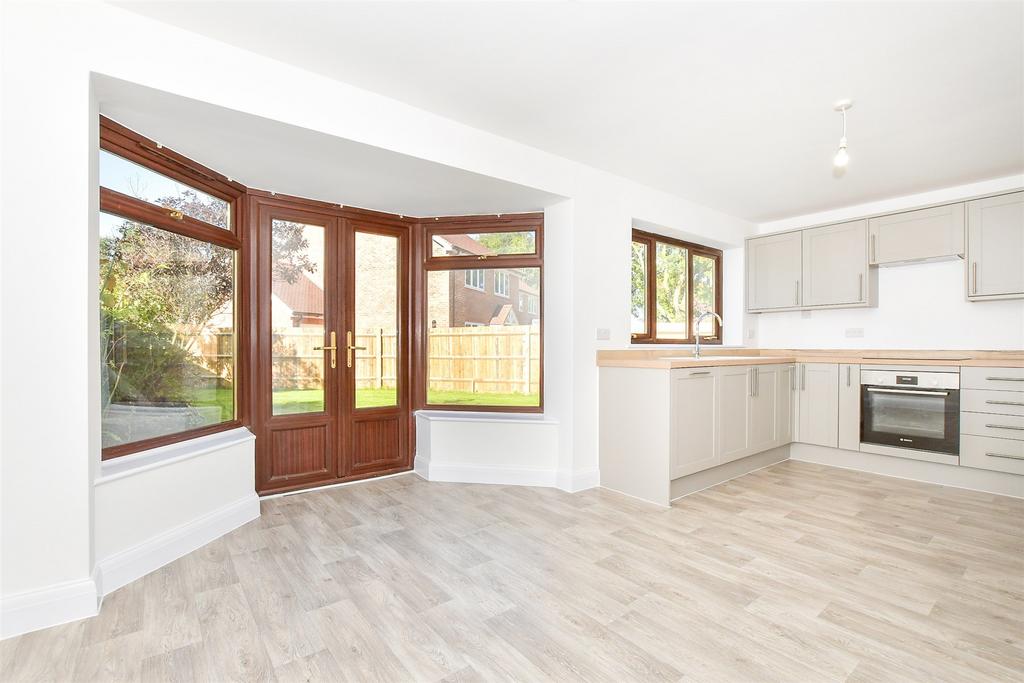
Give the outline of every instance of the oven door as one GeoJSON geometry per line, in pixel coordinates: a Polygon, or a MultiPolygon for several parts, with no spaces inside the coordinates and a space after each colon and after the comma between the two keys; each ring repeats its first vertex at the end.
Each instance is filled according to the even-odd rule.
{"type": "Polygon", "coordinates": [[[861,385],[861,442],[957,455],[959,451],[959,389],[908,389],[885,386],[861,385]]]}

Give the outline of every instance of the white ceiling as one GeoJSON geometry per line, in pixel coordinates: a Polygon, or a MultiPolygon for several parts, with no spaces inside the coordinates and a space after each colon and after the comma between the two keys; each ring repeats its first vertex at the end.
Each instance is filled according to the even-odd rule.
{"type": "Polygon", "coordinates": [[[622,175],[751,220],[761,221],[1011,174],[1024,170],[1024,3],[852,3],[499,3],[150,2],[121,4],[145,15],[383,94],[477,127],[622,175]],[[834,176],[830,160],[840,135],[840,120],[831,103],[846,96],[856,99],[849,121],[850,167],[842,177],[834,176]]]}
{"type": "Polygon", "coordinates": [[[101,113],[154,140],[252,188],[412,216],[461,215],[536,211],[561,199],[557,195],[310,130],[235,111],[104,76],[96,76],[95,85],[101,113]]]}

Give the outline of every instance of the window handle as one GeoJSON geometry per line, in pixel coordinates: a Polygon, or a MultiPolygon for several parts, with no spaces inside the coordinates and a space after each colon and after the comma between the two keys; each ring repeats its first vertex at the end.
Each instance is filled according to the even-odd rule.
{"type": "Polygon", "coordinates": [[[336,364],[337,360],[336,356],[337,348],[336,333],[333,331],[330,332],[330,346],[313,346],[314,350],[330,351],[330,366],[332,369],[336,368],[336,364]]]}

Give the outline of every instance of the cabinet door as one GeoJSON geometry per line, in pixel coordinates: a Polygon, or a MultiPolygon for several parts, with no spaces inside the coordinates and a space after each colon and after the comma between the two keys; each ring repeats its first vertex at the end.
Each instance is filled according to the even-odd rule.
{"type": "Polygon", "coordinates": [[[1011,194],[972,201],[968,203],[968,234],[967,289],[969,299],[992,297],[1005,298],[1024,296],[1024,191],[1011,194]]]}
{"type": "Polygon", "coordinates": [[[780,365],[760,365],[751,367],[753,385],[750,392],[750,406],[748,412],[749,425],[748,429],[750,454],[758,453],[772,448],[776,445],[778,424],[777,419],[777,393],[780,380],[780,365]]]}
{"type": "Polygon", "coordinates": [[[858,451],[860,446],[860,364],[840,364],[839,369],[838,424],[838,447],[844,449],[858,451]]]}
{"type": "Polygon", "coordinates": [[[860,220],[835,225],[803,230],[803,290],[802,305],[807,306],[817,306],[868,303],[867,220],[860,220]]]}
{"type": "Polygon", "coordinates": [[[778,383],[776,389],[776,447],[793,442],[794,424],[794,408],[796,385],[796,371],[793,365],[780,366],[778,383]]]}
{"type": "Polygon", "coordinates": [[[947,205],[874,218],[869,221],[869,255],[871,264],[886,264],[945,257],[953,257],[964,254],[965,205],[961,203],[947,205]]]}
{"type": "Polygon", "coordinates": [[[800,232],[795,232],[752,239],[747,241],[747,309],[753,311],[795,307],[800,305],[800,291],[802,240],[800,232]]]}
{"type": "Polygon", "coordinates": [[[838,404],[839,372],[837,364],[821,363],[802,363],[798,366],[799,402],[798,442],[833,447],[838,447],[838,404]]]}
{"type": "Polygon", "coordinates": [[[673,479],[715,466],[718,462],[716,439],[717,378],[712,370],[681,370],[672,372],[671,393],[671,420],[670,475],[673,479]]]}
{"type": "Polygon", "coordinates": [[[749,455],[749,421],[748,412],[750,404],[751,370],[750,366],[726,366],[718,369],[719,389],[718,415],[719,419],[719,457],[721,464],[749,455]]]}

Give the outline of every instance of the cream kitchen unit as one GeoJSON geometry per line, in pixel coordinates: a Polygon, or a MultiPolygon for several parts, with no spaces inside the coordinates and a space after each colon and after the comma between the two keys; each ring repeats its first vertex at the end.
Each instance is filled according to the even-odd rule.
{"type": "Polygon", "coordinates": [[[1010,351],[1001,355],[1014,364],[996,365],[1000,352],[983,352],[992,359],[957,358],[951,351],[938,359],[887,357],[893,352],[857,355],[845,352],[806,354],[767,350],[763,356],[656,356],[659,352],[612,352],[600,358],[600,485],[666,507],[674,499],[789,458],[1024,497],[1024,356],[1010,351]]]}
{"type": "Polygon", "coordinates": [[[602,367],[600,377],[600,466],[602,486],[666,507],[672,499],[787,457],[778,450],[792,441],[795,382],[795,364],[773,362],[769,359],[754,363],[713,365],[723,360],[707,359],[696,367],[667,368],[602,367]]]}

